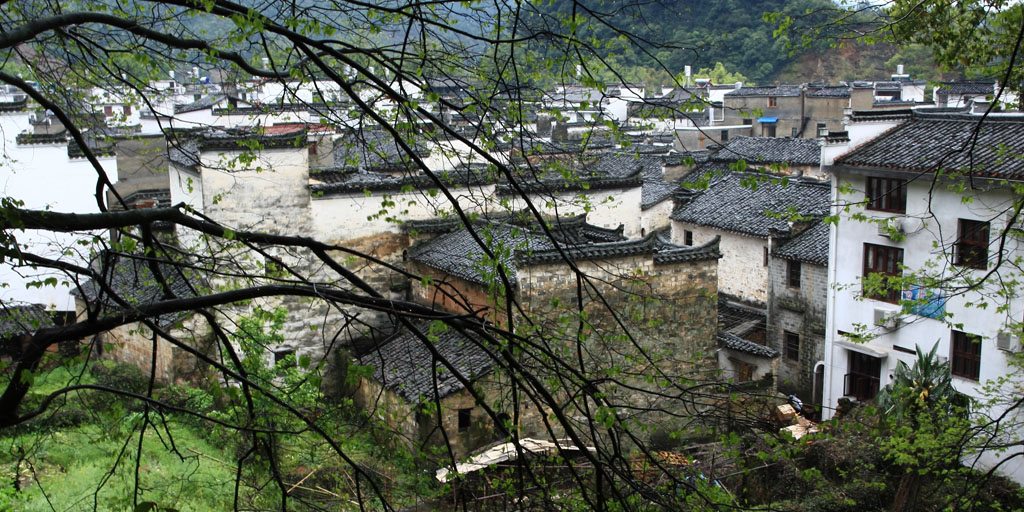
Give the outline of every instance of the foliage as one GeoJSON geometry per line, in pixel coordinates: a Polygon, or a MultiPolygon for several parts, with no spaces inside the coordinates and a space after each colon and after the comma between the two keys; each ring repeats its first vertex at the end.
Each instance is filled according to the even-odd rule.
{"type": "MultiPolygon", "coordinates": [[[[713,84],[730,84],[740,82],[748,82],[745,76],[737,72],[731,73],[725,69],[724,65],[720,62],[716,62],[713,68],[702,68],[695,73],[693,78],[709,78],[713,84]]],[[[746,83],[746,85],[751,85],[751,83],[746,83]]]]}
{"type": "Polygon", "coordinates": [[[933,50],[934,60],[946,70],[964,70],[968,78],[994,78],[1017,92],[1024,76],[1019,53],[1024,24],[1024,8],[1019,3],[1006,0],[988,1],[965,1],[952,4],[942,1],[912,1],[896,0],[886,5],[885,13],[892,21],[881,34],[897,43],[919,43],[933,50]],[[927,26],[930,30],[919,30],[927,26]]]}
{"type": "Polygon", "coordinates": [[[938,347],[937,342],[928,353],[923,352],[920,346],[915,347],[917,358],[912,367],[900,360],[890,382],[876,396],[876,401],[883,415],[889,420],[896,423],[911,422],[916,414],[923,413],[944,417],[953,416],[967,417],[970,413],[970,397],[957,391],[952,384],[952,377],[948,361],[940,361],[937,353],[938,347]]]}

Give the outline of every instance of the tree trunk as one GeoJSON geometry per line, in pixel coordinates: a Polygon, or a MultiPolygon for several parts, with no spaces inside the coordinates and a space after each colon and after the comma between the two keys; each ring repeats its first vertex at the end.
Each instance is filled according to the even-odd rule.
{"type": "Polygon", "coordinates": [[[916,508],[917,495],[920,488],[920,476],[914,471],[909,469],[904,472],[890,508],[890,512],[913,512],[916,508]]]}

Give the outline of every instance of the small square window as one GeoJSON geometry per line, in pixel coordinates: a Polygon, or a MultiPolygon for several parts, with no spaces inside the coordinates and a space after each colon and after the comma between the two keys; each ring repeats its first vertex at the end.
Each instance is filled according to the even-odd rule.
{"type": "Polygon", "coordinates": [[[777,106],[777,98],[774,96],[768,96],[767,100],[767,104],[768,108],[776,108],[777,106]]]}
{"type": "Polygon", "coordinates": [[[685,230],[684,233],[684,245],[688,246],[692,246],[693,244],[693,232],[689,230],[685,230]]]}
{"type": "Polygon", "coordinates": [[[127,105],[123,106],[123,115],[126,116],[130,116],[132,111],[131,106],[127,105]]]}
{"type": "Polygon", "coordinates": [[[829,131],[827,127],[826,123],[817,123],[817,136],[820,137],[827,137],[829,131]]]}
{"type": "Polygon", "coordinates": [[[721,130],[720,133],[720,142],[727,142],[729,139],[729,131],[727,130],[721,130]]]}
{"type": "Polygon", "coordinates": [[[458,409],[458,431],[461,432],[467,431],[471,426],[471,415],[472,409],[470,408],[458,409]]]}
{"type": "Polygon", "coordinates": [[[799,289],[801,285],[801,262],[793,260],[787,260],[787,286],[793,288],[799,289]]]}
{"type": "Polygon", "coordinates": [[[282,364],[286,364],[290,361],[290,365],[295,365],[295,357],[294,359],[295,350],[290,348],[286,348],[273,351],[274,357],[274,365],[277,366],[282,364]],[[289,356],[293,356],[290,358],[289,360],[289,356]]]}
{"type": "Polygon", "coordinates": [[[785,354],[787,359],[793,361],[799,361],[800,343],[800,339],[799,334],[787,331],[783,331],[784,333],[785,354]]]}
{"type": "Polygon", "coordinates": [[[746,126],[751,126],[753,121],[752,119],[746,118],[744,119],[742,119],[742,124],[746,126]]]}

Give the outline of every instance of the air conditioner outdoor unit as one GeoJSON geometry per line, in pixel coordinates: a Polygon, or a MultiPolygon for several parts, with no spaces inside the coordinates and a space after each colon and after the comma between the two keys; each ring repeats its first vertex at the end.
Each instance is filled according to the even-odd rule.
{"type": "Polygon", "coordinates": [[[881,327],[887,330],[896,330],[900,325],[899,312],[895,310],[890,310],[877,308],[873,310],[874,315],[873,324],[876,326],[881,327]]]}
{"type": "Polygon", "coordinates": [[[1020,341],[1018,336],[1004,332],[1000,332],[997,336],[997,347],[998,349],[1010,352],[1018,352],[1020,345],[1020,341]]]}
{"type": "Polygon", "coordinates": [[[892,239],[897,234],[901,235],[905,234],[905,226],[904,217],[893,217],[882,220],[880,220],[878,224],[878,235],[892,239]]]}

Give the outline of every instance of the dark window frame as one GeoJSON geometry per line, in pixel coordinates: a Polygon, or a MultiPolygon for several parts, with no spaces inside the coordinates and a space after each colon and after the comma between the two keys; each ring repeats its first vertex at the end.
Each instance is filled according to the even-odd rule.
{"type": "Polygon", "coordinates": [[[692,246],[693,244],[693,232],[690,230],[684,230],[684,245],[687,246],[692,246]]]}
{"type": "Polygon", "coordinates": [[[983,270],[987,268],[990,224],[986,221],[980,221],[968,219],[958,219],[958,238],[954,245],[954,265],[983,270]]]}
{"type": "Polygon", "coordinates": [[[859,401],[866,401],[874,399],[880,387],[881,367],[881,359],[854,351],[848,351],[848,368],[847,373],[844,377],[844,395],[853,397],[859,401]]]}
{"type": "Polygon", "coordinates": [[[777,97],[775,96],[768,96],[767,99],[767,107],[770,108],[777,108],[777,97]]]}
{"type": "Polygon", "coordinates": [[[783,335],[785,354],[787,359],[793,361],[799,361],[800,345],[800,334],[784,330],[783,335]]]}
{"type": "Polygon", "coordinates": [[[801,279],[802,265],[800,261],[796,260],[787,260],[786,277],[787,287],[797,289],[801,288],[801,279]]]}
{"type": "Polygon", "coordinates": [[[278,366],[289,356],[293,356],[293,360],[297,365],[297,357],[295,356],[296,352],[294,348],[281,348],[273,351],[274,359],[274,366],[278,366]]]}
{"type": "Polygon", "coordinates": [[[950,369],[952,375],[972,380],[979,381],[980,375],[982,344],[980,336],[975,335],[960,331],[951,330],[951,346],[950,369]]]}
{"type": "Polygon", "coordinates": [[[769,265],[769,250],[767,246],[763,246],[763,266],[766,267],[769,265]]]}
{"type": "Polygon", "coordinates": [[[865,191],[866,205],[867,210],[895,213],[905,213],[907,200],[907,184],[906,180],[895,178],[869,177],[866,181],[865,191]]]}
{"type": "MultiPolygon", "coordinates": [[[[880,274],[891,277],[902,277],[903,249],[896,247],[875,244],[865,243],[863,247],[863,259],[862,276],[866,278],[873,274],[880,274]]],[[[898,303],[901,296],[901,289],[889,289],[885,295],[870,295],[862,288],[864,297],[894,304],[898,303]]]]}
{"type": "Polygon", "coordinates": [[[472,408],[462,408],[458,410],[458,423],[457,427],[459,432],[464,432],[470,429],[472,425],[472,408]]]}

